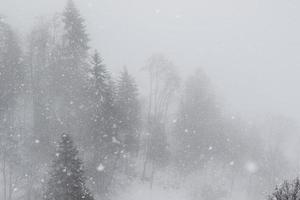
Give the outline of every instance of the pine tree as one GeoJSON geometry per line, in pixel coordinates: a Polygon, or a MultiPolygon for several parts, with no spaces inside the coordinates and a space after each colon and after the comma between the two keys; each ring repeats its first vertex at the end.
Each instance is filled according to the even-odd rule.
{"type": "Polygon", "coordinates": [[[82,162],[78,157],[78,151],[74,145],[72,140],[70,136],[66,134],[62,134],[60,143],[59,143],[55,159],[53,163],[52,169],[44,197],[45,200],[93,200],[93,197],[88,189],[85,184],[84,172],[82,162]]]}
{"type": "Polygon", "coordinates": [[[86,107],[85,90],[87,86],[86,76],[88,68],[87,58],[88,52],[88,41],[89,41],[84,22],[84,20],[75,6],[72,0],[69,0],[62,15],[62,19],[64,28],[62,38],[62,44],[58,46],[58,57],[53,65],[53,92],[55,97],[54,104],[56,106],[55,111],[57,116],[57,120],[60,124],[61,130],[70,131],[75,134],[79,134],[78,130],[85,128],[85,122],[83,118],[84,111],[86,107]]]}
{"type": "Polygon", "coordinates": [[[0,111],[5,110],[16,103],[16,95],[18,91],[19,92],[23,82],[23,69],[21,63],[21,55],[22,53],[16,35],[10,26],[2,20],[0,18],[0,111]]]}
{"type": "Polygon", "coordinates": [[[116,105],[118,112],[118,134],[123,146],[126,153],[134,154],[137,153],[139,145],[139,139],[140,117],[140,107],[138,97],[138,91],[137,86],[134,79],[128,72],[126,68],[125,68],[120,77],[117,84],[117,90],[116,105]]]}
{"type": "Polygon", "coordinates": [[[93,114],[91,127],[92,129],[93,137],[92,145],[90,145],[92,149],[93,159],[91,163],[94,174],[92,175],[95,179],[95,184],[97,192],[107,196],[111,185],[120,151],[119,144],[116,133],[117,129],[116,120],[115,93],[115,87],[110,75],[102,61],[98,52],[96,51],[92,57],[92,66],[91,75],[92,75],[90,92],[91,100],[91,111],[93,114]],[[99,170],[99,166],[103,167],[105,170],[99,170]]]}
{"type": "Polygon", "coordinates": [[[191,172],[201,166],[215,155],[222,155],[224,152],[224,143],[226,143],[225,135],[221,132],[222,124],[222,120],[220,111],[217,104],[208,79],[202,71],[199,70],[187,80],[184,91],[182,101],[179,107],[178,119],[175,124],[176,158],[176,163],[182,172],[191,172]]]}
{"type": "Polygon", "coordinates": [[[276,187],[274,192],[269,196],[268,195],[268,200],[297,200],[299,199],[300,187],[300,181],[298,177],[291,181],[284,181],[281,185],[276,187]]]}
{"type": "Polygon", "coordinates": [[[85,29],[84,20],[75,6],[74,2],[71,0],[69,0],[63,14],[63,19],[65,32],[63,40],[66,51],[65,53],[72,59],[83,59],[87,56],[88,44],[89,39],[85,29]]]}
{"type": "Polygon", "coordinates": [[[105,66],[102,62],[102,60],[97,50],[92,57],[92,84],[91,93],[93,100],[94,108],[95,112],[94,117],[95,127],[95,131],[99,138],[99,140],[104,140],[107,142],[111,142],[113,137],[114,137],[116,132],[115,117],[115,96],[114,92],[115,92],[114,84],[105,66]]]}
{"type": "Polygon", "coordinates": [[[0,152],[2,175],[1,179],[3,187],[3,200],[11,199],[12,195],[12,188],[15,183],[13,181],[17,172],[15,171],[16,167],[20,165],[19,146],[18,147],[19,139],[16,132],[17,129],[16,118],[18,99],[22,95],[24,70],[21,60],[21,55],[22,53],[16,35],[10,26],[0,17],[0,148],[0,152]]]}

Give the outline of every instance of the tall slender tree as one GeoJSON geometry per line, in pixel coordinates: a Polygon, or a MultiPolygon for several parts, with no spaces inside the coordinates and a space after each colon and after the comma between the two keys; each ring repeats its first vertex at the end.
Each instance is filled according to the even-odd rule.
{"type": "Polygon", "coordinates": [[[197,169],[214,156],[217,152],[222,152],[223,144],[226,143],[226,139],[224,135],[221,131],[221,114],[209,81],[205,74],[199,69],[194,75],[188,78],[184,90],[182,100],[180,104],[178,116],[175,126],[176,146],[176,163],[183,172],[191,172],[197,169]]]}
{"type": "Polygon", "coordinates": [[[87,86],[86,75],[88,68],[87,57],[88,59],[88,43],[89,39],[85,27],[84,20],[81,16],[73,1],[69,0],[62,15],[63,28],[62,43],[57,47],[59,56],[56,60],[52,67],[53,69],[53,93],[56,97],[54,104],[57,118],[63,130],[68,130],[75,134],[79,134],[78,130],[82,130],[85,123],[83,122],[82,114],[86,108],[85,99],[85,90],[87,86]]]}
{"type": "Polygon", "coordinates": [[[140,107],[138,97],[138,89],[134,79],[128,72],[125,67],[123,72],[122,72],[117,84],[116,106],[118,111],[117,119],[118,125],[118,135],[122,143],[125,152],[130,154],[131,156],[136,154],[139,148],[139,134],[141,122],[140,119],[141,115],[140,114],[140,107]]]}
{"type": "Polygon", "coordinates": [[[4,200],[12,198],[13,187],[12,176],[13,178],[15,168],[20,160],[18,154],[18,137],[16,120],[17,118],[16,114],[18,98],[22,92],[24,69],[21,60],[21,55],[22,53],[16,35],[10,26],[0,17],[0,142],[0,152],[2,168],[3,193],[3,198],[4,200]]]}
{"type": "Polygon", "coordinates": [[[179,79],[176,72],[174,64],[161,54],[157,54],[151,56],[147,63],[146,67],[144,69],[148,72],[149,78],[149,86],[150,88],[147,112],[146,129],[148,134],[145,138],[145,159],[143,168],[142,179],[150,179],[150,185],[152,186],[154,178],[155,173],[157,169],[164,166],[168,163],[169,157],[169,153],[167,135],[167,129],[166,125],[168,122],[169,108],[172,101],[172,97],[175,93],[179,86],[179,79]]]}
{"type": "Polygon", "coordinates": [[[97,192],[103,196],[107,196],[112,183],[118,160],[120,151],[120,145],[117,138],[116,108],[115,107],[115,87],[109,73],[106,69],[98,52],[97,51],[93,54],[92,59],[91,82],[89,90],[91,99],[91,108],[92,118],[90,127],[91,127],[92,136],[93,140],[91,144],[93,158],[91,163],[93,171],[93,176],[95,180],[97,192]]]}

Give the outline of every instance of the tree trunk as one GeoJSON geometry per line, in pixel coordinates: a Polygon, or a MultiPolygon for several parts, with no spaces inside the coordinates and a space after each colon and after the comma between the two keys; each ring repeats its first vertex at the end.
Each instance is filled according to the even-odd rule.
{"type": "Polygon", "coordinates": [[[3,167],[2,171],[3,179],[3,195],[4,199],[2,200],[6,200],[7,195],[6,193],[7,187],[6,189],[7,184],[6,177],[6,152],[4,152],[3,161],[3,167]]]}
{"type": "Polygon", "coordinates": [[[8,192],[9,192],[8,196],[8,200],[12,200],[13,186],[13,185],[12,181],[13,183],[12,178],[12,168],[10,165],[9,170],[9,188],[8,192]]]}

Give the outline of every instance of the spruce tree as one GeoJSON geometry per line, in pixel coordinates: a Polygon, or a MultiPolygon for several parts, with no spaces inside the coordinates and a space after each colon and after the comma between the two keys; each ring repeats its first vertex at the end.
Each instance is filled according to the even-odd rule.
{"type": "Polygon", "coordinates": [[[89,41],[84,22],[84,20],[75,6],[73,1],[69,0],[62,15],[63,26],[64,28],[62,38],[62,44],[58,44],[58,57],[53,65],[53,85],[54,83],[53,93],[56,98],[54,103],[58,121],[62,131],[69,131],[75,134],[79,134],[78,130],[85,128],[84,113],[85,109],[88,105],[86,103],[85,94],[86,86],[87,88],[86,74],[88,67],[87,59],[88,51],[88,41],[89,41]]]}
{"type": "Polygon", "coordinates": [[[78,156],[78,151],[74,145],[72,140],[70,136],[66,134],[62,134],[60,143],[59,143],[55,158],[53,163],[52,170],[50,173],[50,178],[44,196],[44,200],[92,200],[94,199],[87,187],[86,188],[85,181],[84,172],[82,162],[78,156]]]}
{"type": "Polygon", "coordinates": [[[138,89],[134,79],[128,72],[126,68],[125,68],[120,77],[117,84],[117,91],[116,104],[118,112],[118,133],[119,137],[122,141],[122,144],[126,153],[132,154],[138,152],[139,138],[140,116],[140,107],[138,97],[138,89]]]}
{"type": "Polygon", "coordinates": [[[94,117],[95,127],[95,131],[99,138],[97,139],[109,142],[111,142],[113,137],[115,136],[116,130],[115,132],[116,127],[115,122],[115,98],[114,100],[115,95],[115,91],[114,84],[112,80],[110,75],[106,69],[98,52],[96,51],[92,57],[92,84],[91,93],[93,100],[94,108],[95,112],[94,117]]]}
{"type": "Polygon", "coordinates": [[[10,199],[12,196],[12,190],[9,190],[13,184],[18,184],[13,181],[17,176],[17,172],[16,168],[20,165],[19,142],[19,138],[17,134],[17,127],[16,118],[18,99],[23,92],[24,67],[22,61],[21,63],[22,53],[16,35],[12,28],[0,16],[0,147],[1,145],[0,154],[2,172],[1,183],[3,187],[3,200],[10,199]]]}
{"type": "Polygon", "coordinates": [[[66,52],[68,56],[72,59],[83,59],[87,56],[88,44],[89,39],[85,29],[84,20],[81,16],[74,3],[72,0],[69,0],[65,9],[63,13],[63,19],[65,32],[64,37],[64,47],[66,48],[66,52]]]}
{"type": "Polygon", "coordinates": [[[220,109],[219,109],[209,81],[207,77],[201,70],[197,70],[196,73],[188,78],[184,90],[183,97],[180,104],[179,109],[178,117],[174,126],[176,146],[176,163],[181,172],[189,173],[198,169],[211,159],[220,155],[222,160],[226,157],[224,155],[226,152],[227,138],[225,134],[222,130],[223,126],[222,121],[222,117],[220,109]]]}
{"type": "Polygon", "coordinates": [[[92,65],[91,76],[92,74],[90,93],[92,104],[91,108],[93,114],[91,128],[92,126],[93,139],[91,147],[93,155],[92,168],[94,172],[93,176],[95,179],[95,185],[98,193],[102,195],[108,195],[109,190],[114,174],[120,150],[116,133],[117,129],[116,120],[115,93],[115,87],[110,75],[102,61],[102,60],[97,50],[92,57],[92,65]],[[103,166],[103,170],[98,170],[102,168],[103,166]]]}

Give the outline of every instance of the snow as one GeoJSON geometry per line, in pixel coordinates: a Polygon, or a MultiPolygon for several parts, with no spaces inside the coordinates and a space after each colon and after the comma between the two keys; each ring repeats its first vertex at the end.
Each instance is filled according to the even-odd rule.
{"type": "Polygon", "coordinates": [[[181,17],[180,13],[179,15],[178,13],[175,17],[176,19],[180,19],[181,17]]]}
{"type": "Polygon", "coordinates": [[[158,14],[162,11],[159,9],[155,9],[155,13],[158,14]]]}
{"type": "Polygon", "coordinates": [[[257,172],[258,170],[258,165],[253,161],[248,161],[247,163],[246,161],[245,168],[248,172],[252,174],[257,172]]]}
{"type": "Polygon", "coordinates": [[[118,144],[122,144],[121,143],[120,141],[115,138],[117,137],[112,137],[112,143],[118,144]]]}
{"type": "Polygon", "coordinates": [[[103,164],[101,162],[97,168],[97,171],[102,172],[100,171],[104,171],[105,168],[103,164]]]}

